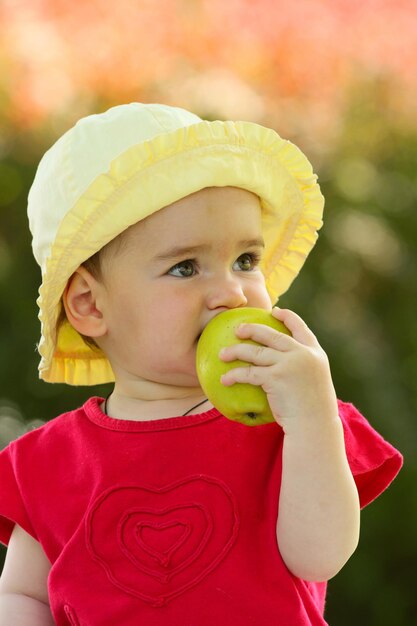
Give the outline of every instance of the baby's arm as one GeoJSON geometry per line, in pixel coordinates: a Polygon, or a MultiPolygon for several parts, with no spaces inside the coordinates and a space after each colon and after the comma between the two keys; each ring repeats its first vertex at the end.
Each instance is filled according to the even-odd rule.
{"type": "Polygon", "coordinates": [[[327,580],[337,573],[355,550],[359,536],[359,498],[346,456],[342,423],[338,414],[338,406],[327,357],[314,335],[301,318],[291,311],[273,309],[273,315],[284,323],[292,333],[290,337],[264,325],[246,324],[235,332],[240,339],[252,339],[262,345],[238,344],[226,348],[220,357],[226,361],[241,360],[250,363],[249,367],[234,368],[222,377],[223,384],[228,385],[238,382],[260,385],[266,393],[273,415],[284,431],[282,476],[277,527],[277,539],[282,558],[292,573],[298,577],[314,581],[327,580]]]}
{"type": "Polygon", "coordinates": [[[277,527],[277,539],[282,557],[288,568],[300,578],[316,581],[329,579],[336,575],[357,547],[359,536],[359,500],[355,484],[346,457],[342,424],[338,415],[326,422],[315,423],[313,414],[311,422],[298,429],[289,430],[284,437],[282,467],[282,476],[277,527]]]}
{"type": "Polygon", "coordinates": [[[20,527],[16,525],[13,530],[8,547],[4,568],[0,580],[0,626],[54,626],[54,621],[52,617],[49,605],[47,586],[47,580],[51,565],[40,544],[20,527]]]}

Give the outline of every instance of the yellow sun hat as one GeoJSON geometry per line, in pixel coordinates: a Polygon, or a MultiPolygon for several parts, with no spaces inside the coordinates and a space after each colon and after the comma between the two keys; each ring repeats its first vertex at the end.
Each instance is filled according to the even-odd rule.
{"type": "Polygon", "coordinates": [[[317,231],[322,225],[324,199],[309,161],[295,145],[279,136],[275,131],[254,123],[239,121],[206,121],[183,109],[159,104],[131,103],[114,107],[101,114],[87,116],[79,121],[47,151],[40,162],[28,199],[28,214],[34,255],[43,272],[38,301],[41,328],[39,376],[47,382],[63,382],[74,385],[95,385],[114,381],[113,371],[105,355],[98,348],[90,347],[66,320],[57,330],[57,323],[62,307],[62,294],[70,277],[81,264],[127,228],[164,207],[192,193],[207,187],[235,186],[259,195],[262,209],[265,252],[261,265],[272,304],[288,289],[317,240],[317,231]]]}

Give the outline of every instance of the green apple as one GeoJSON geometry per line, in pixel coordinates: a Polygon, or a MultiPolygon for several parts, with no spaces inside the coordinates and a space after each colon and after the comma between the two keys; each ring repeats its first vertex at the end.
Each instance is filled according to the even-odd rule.
{"type": "Polygon", "coordinates": [[[198,342],[196,357],[196,364],[197,374],[202,388],[210,402],[227,418],[252,426],[268,423],[274,421],[265,393],[261,387],[245,383],[236,383],[229,387],[223,385],[220,380],[221,376],[231,369],[243,366],[248,366],[248,363],[238,360],[227,362],[222,361],[219,356],[220,350],[224,347],[239,343],[248,343],[257,345],[255,341],[238,338],[235,333],[236,328],[242,323],[253,323],[264,324],[288,335],[291,334],[284,324],[273,317],[270,311],[253,307],[243,307],[227,310],[217,315],[206,326],[198,342]]]}

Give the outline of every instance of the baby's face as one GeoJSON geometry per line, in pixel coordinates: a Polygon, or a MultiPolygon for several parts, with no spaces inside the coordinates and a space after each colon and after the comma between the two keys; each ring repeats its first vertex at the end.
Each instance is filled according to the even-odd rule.
{"type": "Polygon", "coordinates": [[[260,203],[256,195],[241,189],[226,187],[204,189],[167,206],[129,229],[125,234],[122,250],[107,264],[103,264],[104,281],[101,304],[108,332],[102,339],[103,347],[117,375],[143,378],[171,385],[196,386],[195,357],[198,338],[208,322],[222,310],[245,306],[255,306],[270,310],[271,303],[259,265],[263,250],[260,203]]]}

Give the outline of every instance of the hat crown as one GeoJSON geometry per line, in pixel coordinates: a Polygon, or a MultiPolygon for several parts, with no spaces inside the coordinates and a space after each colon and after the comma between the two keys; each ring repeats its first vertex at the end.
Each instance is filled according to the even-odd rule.
{"type": "Polygon", "coordinates": [[[113,107],[103,113],[90,115],[81,119],[52,145],[40,161],[28,198],[28,208],[29,226],[33,237],[32,246],[35,257],[39,265],[43,267],[50,253],[50,248],[63,218],[95,179],[101,174],[108,172],[111,162],[119,155],[132,146],[152,139],[159,135],[201,122],[201,118],[194,114],[181,108],[158,104],[129,103],[113,107]]]}

